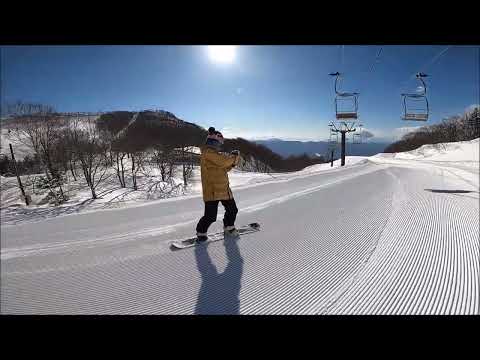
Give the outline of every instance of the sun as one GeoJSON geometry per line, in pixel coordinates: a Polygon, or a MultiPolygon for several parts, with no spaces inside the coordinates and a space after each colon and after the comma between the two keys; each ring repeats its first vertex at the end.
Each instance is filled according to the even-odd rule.
{"type": "Polygon", "coordinates": [[[208,46],[207,49],[209,57],[211,60],[217,63],[231,63],[235,60],[236,46],[224,45],[217,45],[213,46],[208,46]]]}

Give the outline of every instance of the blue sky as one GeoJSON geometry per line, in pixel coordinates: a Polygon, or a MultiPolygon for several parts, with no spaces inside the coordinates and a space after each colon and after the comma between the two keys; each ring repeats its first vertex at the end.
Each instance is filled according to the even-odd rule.
{"type": "Polygon", "coordinates": [[[328,124],[334,117],[334,81],[327,73],[339,71],[345,74],[341,89],[360,92],[359,111],[361,121],[375,136],[374,141],[390,140],[402,132],[402,128],[424,125],[400,120],[402,109],[400,93],[415,90],[418,84],[412,76],[419,71],[429,73],[427,81],[432,123],[440,121],[443,117],[461,113],[469,106],[479,103],[479,62],[478,47],[466,46],[382,46],[379,60],[375,60],[381,46],[340,45],[336,46],[237,46],[234,61],[228,64],[215,62],[210,59],[205,46],[29,46],[1,48],[1,104],[20,100],[54,105],[58,111],[90,111],[135,110],[159,108],[172,112],[179,117],[206,127],[211,126],[222,129],[226,137],[306,139],[323,140],[328,137],[328,124]]]}

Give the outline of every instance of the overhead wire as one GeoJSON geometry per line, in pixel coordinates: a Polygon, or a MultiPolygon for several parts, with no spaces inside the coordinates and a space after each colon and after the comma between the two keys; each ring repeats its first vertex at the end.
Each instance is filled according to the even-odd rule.
{"type": "Polygon", "coordinates": [[[380,48],[377,53],[375,59],[370,68],[369,73],[372,73],[375,66],[379,61],[381,53],[382,53],[383,47],[380,47],[380,48]]]}
{"type": "Polygon", "coordinates": [[[448,46],[437,53],[427,62],[422,66],[409,77],[409,79],[402,82],[400,87],[402,87],[408,82],[414,79],[418,73],[425,72],[427,68],[428,68],[438,61],[452,46],[450,45],[448,46]]]}

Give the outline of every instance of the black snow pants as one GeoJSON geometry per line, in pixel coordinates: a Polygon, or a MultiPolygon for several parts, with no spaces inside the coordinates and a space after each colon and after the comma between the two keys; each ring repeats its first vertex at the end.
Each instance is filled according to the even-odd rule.
{"type": "Polygon", "coordinates": [[[205,206],[204,216],[200,220],[197,225],[196,230],[199,233],[207,233],[209,226],[216,221],[217,217],[218,207],[219,202],[221,202],[225,209],[225,213],[223,221],[225,227],[234,225],[238,209],[233,198],[229,200],[223,200],[208,201],[204,202],[205,206]]]}

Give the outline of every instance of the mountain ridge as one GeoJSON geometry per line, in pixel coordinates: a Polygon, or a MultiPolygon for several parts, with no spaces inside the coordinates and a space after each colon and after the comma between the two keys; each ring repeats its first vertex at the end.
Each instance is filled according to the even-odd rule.
{"type": "MultiPolygon", "coordinates": [[[[265,146],[282,156],[287,157],[292,155],[297,156],[306,153],[307,155],[314,156],[317,154],[323,155],[329,157],[329,143],[326,141],[306,141],[284,140],[276,138],[266,140],[250,140],[252,141],[265,146]]],[[[356,156],[371,156],[383,152],[384,150],[390,143],[385,142],[368,142],[360,144],[354,144],[347,142],[346,145],[346,149],[347,155],[356,156]]],[[[340,144],[338,144],[333,157],[338,158],[340,154],[340,144]]]]}

